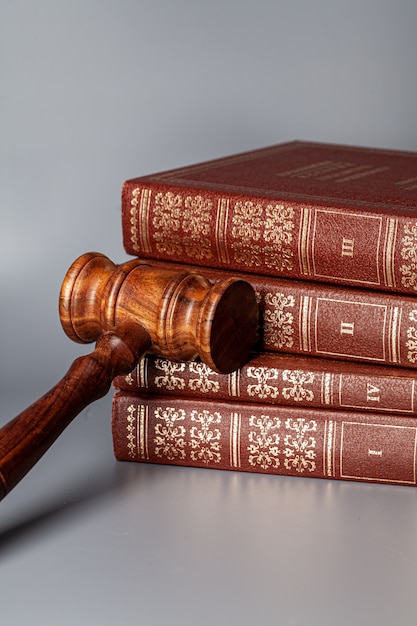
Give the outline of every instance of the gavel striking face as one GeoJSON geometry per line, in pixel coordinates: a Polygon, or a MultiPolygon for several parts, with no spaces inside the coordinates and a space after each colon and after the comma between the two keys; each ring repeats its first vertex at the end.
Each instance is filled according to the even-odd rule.
{"type": "Polygon", "coordinates": [[[154,267],[146,262],[135,260],[116,266],[104,255],[97,253],[87,253],[75,261],[68,271],[61,289],[59,306],[62,326],[69,337],[78,342],[87,343],[97,340],[96,349],[90,354],[76,359],[65,376],[46,394],[0,429],[0,500],[8,493],[34,465],[78,413],[93,401],[105,395],[116,375],[129,373],[144,353],[150,351],[172,360],[191,360],[198,356],[213,369],[222,373],[229,373],[243,365],[248,359],[255,340],[258,318],[255,292],[249,284],[239,279],[230,279],[212,284],[198,273],[178,272],[154,267]]]}
{"type": "Polygon", "coordinates": [[[60,316],[63,327],[68,336],[75,341],[87,343],[97,340],[103,332],[117,327],[121,322],[130,321],[141,324],[148,331],[152,344],[151,351],[172,360],[178,361],[193,360],[197,355],[213,369],[222,373],[230,373],[244,364],[247,360],[254,343],[257,323],[257,303],[253,288],[245,281],[231,278],[213,285],[199,274],[156,268],[141,260],[135,260],[116,266],[104,255],[97,253],[87,253],[75,261],[67,273],[60,293],[60,316]]]}

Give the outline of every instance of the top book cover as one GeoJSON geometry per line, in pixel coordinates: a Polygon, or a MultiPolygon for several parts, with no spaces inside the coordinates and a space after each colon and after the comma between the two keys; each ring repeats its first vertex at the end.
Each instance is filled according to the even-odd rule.
{"type": "Polygon", "coordinates": [[[338,284],[417,295],[417,152],[409,152],[299,141],[295,141],[129,180],[124,183],[122,193],[123,242],[127,253],[143,257],[192,263],[196,265],[338,284]]]}

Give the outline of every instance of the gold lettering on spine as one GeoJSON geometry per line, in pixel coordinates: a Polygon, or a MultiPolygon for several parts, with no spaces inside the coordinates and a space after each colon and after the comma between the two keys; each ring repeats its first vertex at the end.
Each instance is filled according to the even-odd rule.
{"type": "Polygon", "coordinates": [[[226,198],[221,198],[218,202],[217,210],[215,239],[217,248],[218,257],[222,263],[229,264],[229,256],[228,254],[226,237],[227,231],[227,226],[229,210],[229,200],[226,198]]]}
{"type": "Polygon", "coordinates": [[[367,382],[367,401],[370,402],[380,402],[380,389],[376,386],[371,383],[367,382]]]}
{"type": "Polygon", "coordinates": [[[306,352],[311,352],[310,327],[312,297],[306,296],[301,297],[300,314],[300,333],[301,349],[306,352]]]}
{"type": "Polygon", "coordinates": [[[241,467],[240,448],[240,442],[241,420],[241,414],[237,413],[232,413],[231,416],[230,443],[230,463],[231,467],[237,468],[241,467]]]}
{"type": "Polygon", "coordinates": [[[301,210],[301,222],[300,226],[299,247],[299,259],[300,263],[301,273],[308,276],[311,272],[308,253],[309,238],[311,219],[311,209],[304,207],[301,210]]]}
{"type": "Polygon", "coordinates": [[[354,239],[348,239],[344,237],[343,236],[342,243],[342,253],[341,251],[342,256],[354,257],[354,239]]]}
{"type": "Polygon", "coordinates": [[[384,260],[385,284],[389,287],[395,287],[394,259],[394,249],[398,226],[398,220],[392,218],[388,218],[385,241],[384,260]]]}
{"type": "Polygon", "coordinates": [[[354,322],[341,322],[340,327],[340,334],[342,335],[344,334],[353,336],[354,334],[354,322]]]}
{"type": "Polygon", "coordinates": [[[368,449],[368,456],[373,457],[381,457],[381,459],[383,455],[383,451],[381,450],[368,449]]]}
{"type": "MultiPolygon", "coordinates": [[[[370,424],[366,422],[353,422],[343,421],[341,427],[340,464],[340,474],[341,478],[371,481],[376,482],[409,484],[410,485],[416,485],[417,479],[417,428],[408,426],[399,426],[384,424],[370,424]],[[399,449],[396,455],[402,455],[404,462],[404,471],[408,474],[409,478],[394,478],[388,475],[384,477],[367,474],[365,475],[359,474],[360,468],[358,465],[354,474],[346,473],[343,466],[343,448],[345,437],[352,437],[352,427],[356,430],[355,436],[360,438],[360,431],[363,427],[366,430],[372,429],[381,437],[380,433],[384,430],[387,432],[387,436],[395,438],[402,437],[404,443],[404,433],[408,430],[407,439],[413,436],[413,441],[412,445],[413,451],[413,459],[411,460],[404,455],[404,451],[399,449]]],[[[368,456],[382,456],[382,450],[368,448],[367,451],[368,456]]],[[[390,468],[386,469],[389,473],[390,468]]]]}

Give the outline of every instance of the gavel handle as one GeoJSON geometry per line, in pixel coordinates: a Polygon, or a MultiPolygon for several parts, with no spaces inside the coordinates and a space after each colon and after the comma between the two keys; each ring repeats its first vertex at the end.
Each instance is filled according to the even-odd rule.
{"type": "Polygon", "coordinates": [[[43,396],[0,429],[0,499],[4,498],[38,461],[75,417],[87,406],[107,393],[115,376],[128,373],[133,369],[140,358],[151,346],[150,336],[142,325],[125,322],[115,330],[104,333],[98,340],[94,351],[88,355],[77,358],[63,378],[43,396]]]}

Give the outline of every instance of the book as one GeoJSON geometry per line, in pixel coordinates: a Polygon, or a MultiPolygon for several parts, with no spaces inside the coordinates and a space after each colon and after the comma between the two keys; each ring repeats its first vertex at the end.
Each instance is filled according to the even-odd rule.
{"type": "MultiPolygon", "coordinates": [[[[204,275],[213,282],[233,276],[248,281],[256,291],[259,307],[259,330],[255,352],[280,352],[384,365],[417,368],[417,297],[318,283],[224,270],[204,268],[204,275]]],[[[190,271],[201,271],[197,266],[154,260],[153,266],[190,271]]]]}
{"type": "Polygon", "coordinates": [[[122,191],[123,246],[128,253],[148,258],[178,261],[199,265],[379,290],[417,295],[417,153],[299,141],[295,141],[125,181],[122,191]]]}
{"type": "Polygon", "coordinates": [[[416,486],[417,418],[373,413],[334,411],[257,404],[214,401],[135,394],[120,392],[114,395],[112,409],[112,430],[114,453],[117,460],[211,468],[272,474],[416,486]]]}
{"type": "Polygon", "coordinates": [[[243,368],[229,374],[219,374],[200,361],[193,361],[185,363],[175,362],[149,354],[142,358],[133,371],[126,376],[119,376],[113,381],[114,389],[134,394],[145,394],[170,396],[177,399],[185,397],[216,401],[243,402],[323,409],[351,411],[378,412],[417,417],[417,377],[410,369],[367,365],[334,360],[269,353],[256,354],[243,368]]]}

